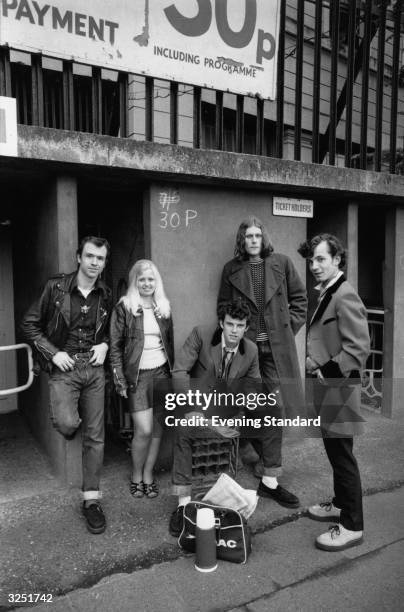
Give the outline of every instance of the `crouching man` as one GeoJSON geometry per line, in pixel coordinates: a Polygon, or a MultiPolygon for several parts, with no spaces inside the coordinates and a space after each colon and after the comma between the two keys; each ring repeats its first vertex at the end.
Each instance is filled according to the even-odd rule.
{"type": "MultiPolygon", "coordinates": [[[[241,379],[255,379],[259,382],[260,378],[257,347],[253,342],[244,337],[250,318],[250,312],[247,304],[239,299],[222,305],[219,311],[217,329],[199,326],[194,328],[176,357],[173,370],[174,388],[178,388],[178,382],[185,389],[190,383],[190,375],[198,381],[198,386],[204,391],[213,388],[215,381],[237,381],[241,379]]],[[[219,436],[230,437],[239,435],[237,431],[226,427],[215,427],[195,426],[193,427],[177,427],[174,445],[173,467],[172,472],[173,494],[178,496],[178,506],[171,516],[169,527],[170,534],[176,537],[182,531],[183,507],[191,499],[192,483],[192,442],[194,438],[219,436]]],[[[203,418],[207,414],[200,413],[203,418]]]]}

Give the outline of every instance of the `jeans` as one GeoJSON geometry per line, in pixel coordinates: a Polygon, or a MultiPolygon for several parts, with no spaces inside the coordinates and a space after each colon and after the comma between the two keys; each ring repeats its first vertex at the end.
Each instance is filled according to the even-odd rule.
{"type": "Polygon", "coordinates": [[[50,412],[52,423],[56,430],[66,437],[72,436],[82,423],[83,447],[82,451],[83,463],[83,481],[82,490],[88,494],[83,497],[90,499],[99,497],[99,484],[104,452],[104,402],[105,374],[103,366],[92,366],[87,359],[77,361],[74,370],[63,372],[56,368],[51,374],[49,380],[50,402],[50,412]]]}

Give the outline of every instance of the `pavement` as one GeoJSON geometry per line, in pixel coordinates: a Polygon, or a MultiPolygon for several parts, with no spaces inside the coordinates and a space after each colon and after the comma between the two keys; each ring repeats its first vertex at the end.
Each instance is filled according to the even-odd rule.
{"type": "MultiPolygon", "coordinates": [[[[121,610],[193,612],[288,610],[401,610],[404,593],[404,572],[402,560],[404,549],[404,415],[391,420],[370,412],[366,416],[366,434],[356,438],[355,451],[361,470],[364,493],[365,525],[365,540],[362,545],[340,553],[328,553],[314,548],[314,537],[328,528],[326,523],[317,523],[308,519],[305,509],[311,504],[329,498],[333,492],[330,469],[320,440],[290,433],[284,441],[284,473],[281,483],[300,496],[302,506],[298,511],[288,510],[267,499],[260,499],[257,509],[249,521],[253,534],[253,551],[246,565],[219,562],[218,570],[210,574],[201,574],[194,569],[194,555],[185,555],[167,531],[168,517],[176,505],[169,493],[169,473],[158,474],[162,493],[154,500],[135,500],[129,496],[129,458],[121,449],[111,444],[107,449],[103,481],[104,498],[103,505],[108,521],[106,533],[99,535],[88,534],[80,510],[80,496],[78,490],[62,487],[50,474],[43,474],[37,491],[31,486],[25,496],[20,486],[16,495],[10,485],[8,494],[0,496],[0,610],[14,609],[20,605],[9,601],[9,593],[52,595],[52,602],[35,604],[36,610],[112,611],[121,610]]],[[[238,481],[246,488],[256,488],[257,482],[249,468],[239,472],[238,481]]],[[[7,442],[0,428],[0,443],[7,446],[7,442]]],[[[7,464],[8,453],[2,453],[2,465],[7,464]]],[[[15,471],[14,480],[18,484],[20,474],[15,471]]],[[[25,464],[30,469],[29,458],[27,454],[25,464]]],[[[7,474],[13,471],[10,465],[7,474]]]]}

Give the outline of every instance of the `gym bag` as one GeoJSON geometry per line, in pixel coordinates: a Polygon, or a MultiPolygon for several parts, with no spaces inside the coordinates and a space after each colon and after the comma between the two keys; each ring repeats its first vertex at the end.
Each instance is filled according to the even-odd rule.
{"type": "Polygon", "coordinates": [[[188,552],[195,552],[196,528],[196,520],[197,510],[201,508],[209,508],[213,509],[215,518],[217,557],[219,559],[236,563],[246,563],[251,550],[251,532],[244,517],[237,511],[230,508],[214,505],[201,501],[190,501],[184,506],[183,513],[183,528],[178,540],[179,546],[188,552]]]}

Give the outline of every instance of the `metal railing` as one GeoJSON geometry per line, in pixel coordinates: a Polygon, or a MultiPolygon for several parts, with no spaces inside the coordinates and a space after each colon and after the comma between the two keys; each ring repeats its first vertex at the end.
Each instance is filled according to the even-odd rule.
{"type": "MultiPolygon", "coordinates": [[[[0,346],[0,352],[11,351],[15,351],[21,349],[25,349],[27,354],[28,372],[28,376],[27,381],[23,384],[18,386],[12,387],[5,389],[0,389],[0,397],[9,396],[13,394],[21,392],[27,389],[31,386],[34,377],[33,368],[33,363],[32,352],[31,348],[28,344],[20,343],[16,344],[4,346],[0,346]]],[[[0,413],[3,413],[3,411],[0,406],[0,413]]]]}
{"type": "Polygon", "coordinates": [[[383,357],[383,343],[384,321],[384,309],[367,309],[371,346],[371,352],[367,361],[363,376],[361,401],[364,406],[376,411],[380,412],[382,407],[383,357]]]}

